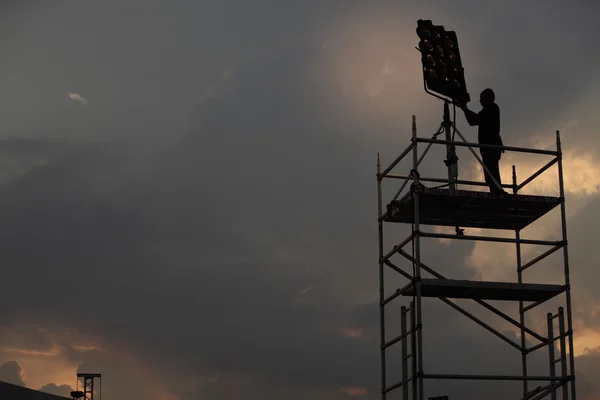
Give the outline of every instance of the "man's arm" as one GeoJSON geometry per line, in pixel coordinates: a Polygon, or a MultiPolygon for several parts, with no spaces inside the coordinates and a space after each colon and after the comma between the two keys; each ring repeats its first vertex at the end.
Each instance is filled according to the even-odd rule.
{"type": "Polygon", "coordinates": [[[476,113],[468,109],[466,105],[462,106],[464,107],[461,107],[470,126],[474,126],[479,125],[479,115],[476,113]]]}

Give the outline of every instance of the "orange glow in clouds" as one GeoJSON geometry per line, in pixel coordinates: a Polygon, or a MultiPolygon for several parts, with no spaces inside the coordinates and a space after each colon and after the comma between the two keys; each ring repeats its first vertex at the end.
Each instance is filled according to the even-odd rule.
{"type": "MultiPolygon", "coordinates": [[[[368,116],[397,115],[400,110],[415,110],[416,105],[414,94],[423,92],[420,61],[412,43],[399,44],[397,38],[405,34],[415,36],[412,22],[404,24],[396,18],[392,19],[387,15],[366,15],[341,17],[336,21],[329,21],[321,33],[322,41],[322,57],[329,59],[328,79],[338,88],[342,95],[342,102],[359,115],[368,116]]],[[[421,96],[424,101],[427,96],[421,96]]],[[[340,98],[334,98],[337,103],[340,98]]]]}
{"type": "Polygon", "coordinates": [[[366,388],[360,387],[344,387],[340,389],[343,390],[341,391],[351,396],[363,396],[368,394],[368,392],[366,388]]]}

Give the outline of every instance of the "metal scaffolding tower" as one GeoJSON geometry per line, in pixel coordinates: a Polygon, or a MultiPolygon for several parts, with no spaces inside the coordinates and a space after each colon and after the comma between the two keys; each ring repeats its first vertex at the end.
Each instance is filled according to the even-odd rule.
{"type": "Polygon", "coordinates": [[[102,399],[101,382],[101,374],[97,373],[77,373],[77,391],[72,392],[72,396],[78,398],[82,398],[85,400],[93,400],[96,393],[94,389],[94,379],[98,378],[100,382],[100,390],[99,394],[102,399]],[[82,385],[83,391],[78,391],[79,385],[79,379],[83,380],[82,385]]]}
{"type": "Polygon", "coordinates": [[[539,400],[549,395],[554,400],[561,388],[563,400],[576,400],[571,303],[562,156],[559,132],[556,132],[556,150],[543,150],[503,146],[481,145],[467,142],[460,132],[455,131],[462,141],[438,140],[439,131],[430,139],[417,137],[416,118],[412,116],[412,142],[383,172],[379,155],[377,163],[381,346],[382,399],[396,389],[402,389],[402,400],[424,400],[424,381],[441,379],[523,381],[523,400],[539,400]],[[522,359],[522,375],[479,375],[429,374],[423,360],[423,348],[422,301],[424,297],[437,298],[517,349],[522,359]],[[488,186],[481,182],[458,180],[456,174],[449,174],[448,178],[424,178],[419,175],[419,165],[433,144],[467,147],[483,166],[482,162],[473,148],[494,148],[509,151],[550,156],[551,160],[531,176],[518,184],[514,165],[511,184],[501,184],[503,188],[512,189],[512,193],[504,198],[486,192],[458,189],[456,185],[488,186]],[[422,262],[421,238],[433,238],[510,243],[516,244],[516,268],[517,282],[496,282],[457,280],[446,277],[422,262]],[[564,256],[564,285],[523,283],[523,272],[560,249],[564,256]],[[556,241],[522,239],[520,234],[523,229],[559,205],[561,214],[562,240],[556,241]],[[470,299],[520,330],[519,344],[449,299],[470,299]],[[522,189],[554,164],[558,164],[559,197],[520,195],[522,189]],[[559,307],[557,312],[547,314],[547,332],[541,334],[526,326],[525,313],[560,295],[564,295],[565,307],[559,307]],[[400,308],[401,334],[394,338],[386,338],[385,307],[402,296],[410,297],[412,301],[400,308]],[[384,250],[384,223],[401,223],[412,224],[412,233],[389,251],[384,250]],[[402,376],[393,382],[387,382],[386,367],[386,351],[399,342],[402,352],[402,376]],[[547,346],[549,361],[548,374],[544,376],[528,375],[528,356],[547,346]],[[515,231],[515,238],[465,235],[459,227],[469,227],[515,231]],[[386,297],[384,273],[388,269],[408,280],[407,284],[386,297]],[[518,302],[519,321],[490,304],[490,299],[518,302]],[[403,181],[395,196],[384,205],[382,184],[385,178],[403,181]],[[529,262],[523,262],[521,248],[523,244],[545,246],[549,249],[529,262]],[[412,169],[408,175],[393,174],[392,170],[412,151],[412,169]],[[423,231],[423,225],[456,227],[456,235],[423,231]],[[396,254],[412,263],[412,271],[406,271],[391,261],[396,254]],[[446,185],[448,189],[425,187],[427,181],[446,185]],[[428,144],[422,155],[418,153],[418,143],[428,144]],[[526,334],[538,343],[527,347],[526,334]],[[413,247],[413,255],[404,249],[410,242],[413,247]],[[529,384],[536,383],[544,385],[532,389],[529,384]],[[553,333],[557,319],[558,333],[553,333]],[[557,375],[556,366],[559,362],[561,367],[557,375]]]}

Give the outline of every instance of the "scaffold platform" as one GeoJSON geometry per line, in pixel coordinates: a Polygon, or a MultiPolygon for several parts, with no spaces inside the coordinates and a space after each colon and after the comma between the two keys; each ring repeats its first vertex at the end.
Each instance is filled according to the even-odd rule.
{"type": "MultiPolygon", "coordinates": [[[[521,230],[549,212],[561,203],[561,199],[557,197],[509,194],[505,197],[500,197],[487,192],[480,191],[460,190],[451,191],[447,189],[421,187],[412,188],[413,192],[419,195],[419,220],[420,224],[443,226],[454,226],[489,229],[521,230]]],[[[410,191],[404,197],[388,204],[385,222],[414,223],[414,197],[410,191]]]]}
{"type": "MultiPolygon", "coordinates": [[[[426,297],[448,298],[459,299],[497,300],[506,301],[528,301],[535,302],[546,301],[560,294],[566,290],[566,286],[562,285],[517,283],[505,282],[491,282],[445,279],[435,279],[421,278],[421,296],[426,297]]],[[[401,294],[407,296],[414,296],[414,284],[401,294]]]]}

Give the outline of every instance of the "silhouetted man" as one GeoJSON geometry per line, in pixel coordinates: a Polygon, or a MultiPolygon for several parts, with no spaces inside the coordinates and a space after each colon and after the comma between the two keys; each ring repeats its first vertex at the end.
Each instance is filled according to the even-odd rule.
{"type": "MultiPolygon", "coordinates": [[[[482,91],[480,95],[480,103],[483,108],[479,113],[475,113],[467,108],[466,104],[460,102],[458,105],[464,112],[467,120],[470,126],[478,125],[478,144],[498,145],[502,146],[503,144],[500,134],[500,113],[498,105],[495,102],[495,93],[489,88],[482,91]]],[[[503,150],[486,148],[479,148],[483,163],[497,182],[501,185],[501,178],[499,170],[499,161],[503,150]]],[[[484,170],[484,174],[486,182],[490,188],[490,192],[497,195],[504,195],[507,193],[496,186],[488,173],[484,170]]]]}

